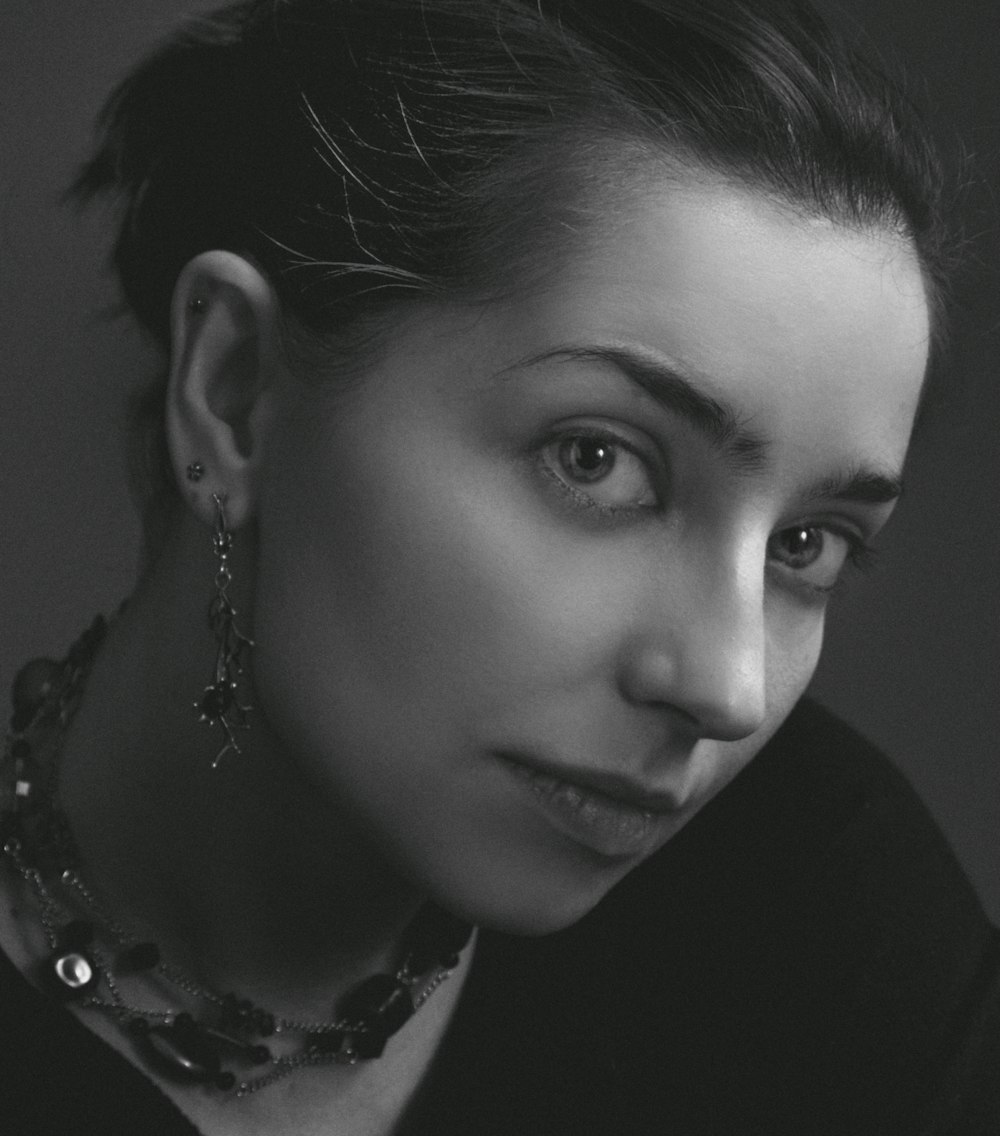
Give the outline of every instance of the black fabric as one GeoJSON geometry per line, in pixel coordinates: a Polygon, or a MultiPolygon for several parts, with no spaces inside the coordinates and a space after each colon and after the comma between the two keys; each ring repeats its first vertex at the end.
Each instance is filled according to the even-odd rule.
{"type": "MultiPolygon", "coordinates": [[[[711,1136],[1000,1136],[1000,943],[940,834],[906,783],[878,753],[830,715],[805,701],[756,760],[662,851],[624,880],[591,915],[566,932],[534,940],[483,932],[458,1011],[399,1136],[615,1136],[619,1133],[711,1136]]],[[[0,1131],[6,1136],[139,1132],[153,1136],[191,1136],[196,1131],[147,1079],[60,1009],[46,1002],[0,956],[0,1131]]]]}

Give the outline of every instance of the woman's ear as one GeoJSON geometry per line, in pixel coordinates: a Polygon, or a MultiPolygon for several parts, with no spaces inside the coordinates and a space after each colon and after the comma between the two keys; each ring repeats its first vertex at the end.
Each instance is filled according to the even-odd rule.
{"type": "Polygon", "coordinates": [[[261,461],[274,410],[281,363],[278,301],[268,279],[246,259],[227,251],[215,250],[200,254],[186,265],[175,287],[171,315],[171,356],[166,413],[167,440],[175,477],[184,497],[202,521],[211,524],[216,516],[213,495],[225,496],[228,525],[235,530],[255,513],[261,461]]]}

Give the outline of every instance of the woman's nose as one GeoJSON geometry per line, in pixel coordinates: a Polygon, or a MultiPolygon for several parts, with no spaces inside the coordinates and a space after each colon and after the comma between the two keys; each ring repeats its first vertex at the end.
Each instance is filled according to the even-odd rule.
{"type": "Polygon", "coordinates": [[[695,724],[699,736],[731,741],[748,736],[763,725],[766,714],[765,650],[766,646],[763,581],[754,572],[725,571],[694,573],[684,588],[666,588],[645,611],[623,651],[619,676],[620,691],[631,703],[656,704],[675,709],[695,724]]]}

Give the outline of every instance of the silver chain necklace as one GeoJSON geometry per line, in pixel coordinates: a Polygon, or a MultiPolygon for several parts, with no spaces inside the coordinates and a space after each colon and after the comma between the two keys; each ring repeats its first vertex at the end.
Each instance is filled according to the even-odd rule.
{"type": "Polygon", "coordinates": [[[351,1064],[380,1057],[387,1042],[453,972],[472,933],[471,926],[428,903],[404,934],[401,963],[394,972],[369,976],[341,1000],[334,1018],[307,1020],[275,1014],[238,995],[210,989],[161,957],[156,943],[135,936],[85,880],[69,822],[57,804],[58,771],[63,738],[82,695],[92,660],[107,630],[100,616],[73,646],[64,661],[34,660],[21,669],[14,684],[14,711],[0,769],[0,846],[3,858],[18,873],[33,901],[49,953],[38,965],[37,980],[52,997],[107,1016],[128,1036],[139,1059],[174,1082],[205,1086],[240,1097],[253,1094],[302,1069],[323,1064],[351,1064]]]}

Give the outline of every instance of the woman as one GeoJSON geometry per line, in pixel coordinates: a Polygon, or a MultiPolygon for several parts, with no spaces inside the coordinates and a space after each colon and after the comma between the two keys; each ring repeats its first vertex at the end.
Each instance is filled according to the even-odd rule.
{"type": "Polygon", "coordinates": [[[136,71],[116,93],[79,192],[116,194],[124,209],[115,258],[128,304],[170,354],[168,382],[147,400],[146,565],[136,592],[108,628],[96,623],[60,664],[37,661],[20,673],[4,771],[4,1026],[14,1042],[5,1075],[5,1130],[241,1133],[990,1132],[997,1126],[998,944],[941,840],[900,779],[855,734],[800,698],[817,661],[828,594],[890,516],[938,322],[941,266],[934,158],[893,95],[798,6],[676,0],[536,5],[514,0],[251,0],[195,25],[136,71]]]}

